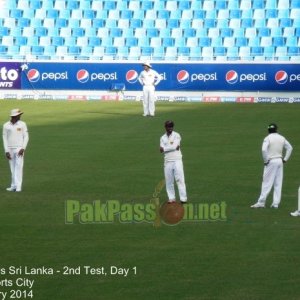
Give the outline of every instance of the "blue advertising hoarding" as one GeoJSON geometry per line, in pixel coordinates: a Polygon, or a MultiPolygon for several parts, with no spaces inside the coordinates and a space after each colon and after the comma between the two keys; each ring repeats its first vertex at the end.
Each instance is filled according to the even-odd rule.
{"type": "MultiPolygon", "coordinates": [[[[178,63],[152,63],[153,67],[162,77],[162,81],[157,87],[157,91],[277,91],[287,91],[291,92],[300,91],[300,64],[279,63],[178,63]]],[[[34,62],[25,64],[20,62],[18,63],[0,63],[0,89],[15,89],[58,90],[110,90],[113,84],[124,83],[126,91],[140,91],[141,87],[138,78],[139,74],[142,70],[141,64],[137,63],[131,63],[115,62],[107,63],[71,62],[34,62]]]]}

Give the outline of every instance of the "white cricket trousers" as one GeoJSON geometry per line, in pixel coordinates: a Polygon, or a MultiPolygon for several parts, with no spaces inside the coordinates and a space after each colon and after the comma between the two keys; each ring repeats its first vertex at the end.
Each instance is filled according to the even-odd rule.
{"type": "Polygon", "coordinates": [[[272,205],[277,206],[280,204],[283,178],[283,163],[281,158],[277,158],[275,159],[271,159],[268,164],[264,168],[262,185],[261,190],[261,194],[258,200],[259,203],[264,204],[265,204],[267,198],[272,188],[273,187],[274,187],[273,194],[273,201],[272,205]]]}
{"type": "Polygon", "coordinates": [[[174,161],[164,162],[164,170],[166,185],[166,189],[169,200],[175,200],[176,198],[175,192],[174,181],[175,180],[177,185],[180,199],[180,201],[185,202],[187,201],[187,197],[185,181],[182,160],[178,160],[174,161]]]}
{"type": "Polygon", "coordinates": [[[24,153],[23,156],[19,156],[18,153],[19,152],[21,148],[10,148],[9,151],[11,158],[9,161],[10,168],[11,172],[11,188],[15,189],[20,191],[22,187],[23,171],[24,157],[24,153]]]}
{"type": "Polygon", "coordinates": [[[150,86],[145,85],[144,87],[143,85],[143,106],[144,114],[145,116],[149,115],[154,116],[155,114],[155,87],[152,85],[148,85],[150,86]]]}

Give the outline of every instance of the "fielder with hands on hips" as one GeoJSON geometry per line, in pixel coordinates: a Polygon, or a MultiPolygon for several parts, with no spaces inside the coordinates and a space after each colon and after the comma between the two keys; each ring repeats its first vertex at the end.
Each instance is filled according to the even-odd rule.
{"type": "Polygon", "coordinates": [[[283,163],[286,163],[290,157],[293,149],[290,143],[281,135],[277,133],[278,127],[275,123],[271,123],[268,127],[269,134],[264,140],[262,146],[262,154],[264,165],[263,180],[262,182],[261,193],[258,200],[251,208],[264,208],[265,206],[266,200],[273,186],[274,189],[273,194],[273,202],[270,208],[278,208],[281,201],[281,194],[283,178],[283,163]],[[283,151],[285,148],[285,154],[283,157],[283,151]]]}
{"type": "Polygon", "coordinates": [[[26,123],[20,120],[20,118],[23,113],[18,109],[13,109],[10,114],[11,120],[5,123],[3,127],[3,143],[6,157],[9,161],[10,168],[11,172],[11,186],[6,190],[13,192],[21,192],[22,188],[23,171],[24,157],[24,153],[27,146],[29,140],[29,136],[27,127],[26,123]]]}
{"type": "Polygon", "coordinates": [[[164,173],[165,177],[167,194],[169,199],[168,204],[176,201],[175,191],[174,184],[174,180],[176,181],[179,193],[180,201],[183,204],[187,202],[187,197],[183,166],[182,158],[182,154],[180,149],[181,137],[179,133],[173,131],[174,122],[169,120],[165,122],[165,128],[166,132],[160,139],[160,152],[164,154],[164,173]]]}
{"type": "Polygon", "coordinates": [[[142,64],[142,65],[144,69],[140,74],[138,80],[139,78],[139,81],[143,87],[143,116],[149,116],[153,117],[155,114],[155,86],[159,84],[159,83],[162,79],[160,75],[154,70],[153,70],[151,65],[148,61],[142,64]]]}

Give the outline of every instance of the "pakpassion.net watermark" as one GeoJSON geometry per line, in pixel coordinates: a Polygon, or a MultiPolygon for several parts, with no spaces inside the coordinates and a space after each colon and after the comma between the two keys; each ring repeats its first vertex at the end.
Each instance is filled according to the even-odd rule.
{"type": "Polygon", "coordinates": [[[148,203],[127,203],[117,200],[109,200],[105,201],[97,200],[89,203],[76,200],[67,200],[65,203],[65,224],[101,224],[118,222],[123,223],[152,223],[155,227],[159,227],[163,223],[170,225],[174,225],[180,222],[220,221],[227,221],[226,210],[227,206],[225,201],[210,203],[186,203],[186,204],[161,202],[159,197],[160,193],[164,186],[164,179],[157,184],[153,195],[148,203]]]}

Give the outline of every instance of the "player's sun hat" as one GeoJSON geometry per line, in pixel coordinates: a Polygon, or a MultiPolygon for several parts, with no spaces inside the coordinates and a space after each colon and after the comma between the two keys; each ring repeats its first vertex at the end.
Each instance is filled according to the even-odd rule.
{"type": "Polygon", "coordinates": [[[151,64],[149,63],[151,62],[145,61],[147,62],[143,62],[142,66],[149,66],[147,67],[152,68],[151,64]]]}
{"type": "Polygon", "coordinates": [[[13,117],[18,116],[24,113],[19,109],[12,109],[10,113],[10,117],[13,117]]]}

